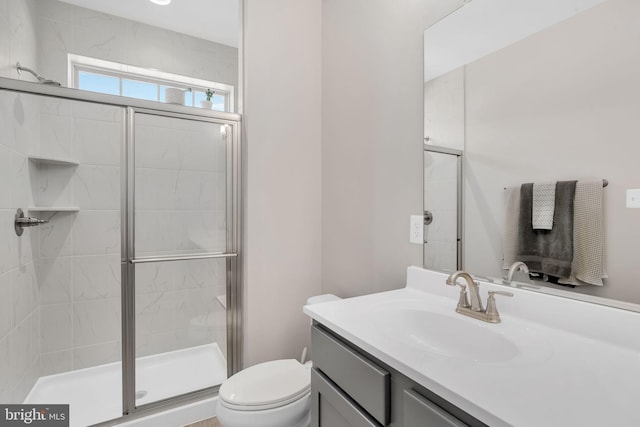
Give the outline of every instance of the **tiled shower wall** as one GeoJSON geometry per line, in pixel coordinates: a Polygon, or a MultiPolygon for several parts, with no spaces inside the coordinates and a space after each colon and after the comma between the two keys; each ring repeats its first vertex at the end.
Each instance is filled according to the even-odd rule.
{"type": "Polygon", "coordinates": [[[238,72],[238,48],[228,46],[94,11],[54,0],[0,0],[0,77],[16,78],[35,81],[30,74],[18,75],[15,66],[17,61],[47,77],[67,85],[67,54],[72,53],[147,68],[229,84],[237,88],[238,72]]]}
{"type": "Polygon", "coordinates": [[[77,207],[78,212],[33,212],[51,223],[39,227],[40,240],[37,282],[40,293],[40,305],[42,327],[41,352],[42,374],[47,375],[120,360],[120,150],[123,139],[124,110],[120,108],[40,97],[40,135],[30,146],[31,154],[74,160],[80,164],[76,166],[30,163],[30,177],[34,203],[40,207],[77,207]]]}
{"type": "Polygon", "coordinates": [[[14,231],[14,215],[18,207],[26,208],[33,202],[30,190],[27,154],[29,141],[36,139],[39,132],[38,105],[34,98],[0,91],[0,178],[0,402],[9,403],[22,401],[40,375],[40,327],[39,290],[37,286],[35,263],[38,259],[39,233],[37,229],[27,231],[19,238],[14,231]]]}
{"type": "Polygon", "coordinates": [[[66,85],[67,75],[67,53],[71,53],[193,77],[229,84],[237,87],[238,71],[238,49],[228,46],[98,12],[54,0],[35,0],[37,4],[38,48],[40,73],[66,85]]]}
{"type": "Polygon", "coordinates": [[[120,109],[1,91],[0,96],[0,163],[0,196],[2,224],[0,231],[0,384],[2,402],[21,402],[39,376],[90,366],[119,359],[120,311],[119,225],[120,147],[122,136],[122,113],[120,109]],[[14,212],[21,207],[26,214],[50,220],[49,224],[27,229],[20,238],[13,231],[14,212]],[[80,162],[79,166],[42,165],[28,160],[28,154],[70,159],[80,162]],[[40,212],[31,207],[71,207],[79,207],[79,212],[40,212]]]}
{"type": "Polygon", "coordinates": [[[24,74],[20,77],[17,73],[15,65],[19,61],[26,66],[37,68],[37,40],[38,36],[36,27],[37,17],[37,0],[0,0],[0,77],[3,77],[33,81],[33,76],[24,74]]]}

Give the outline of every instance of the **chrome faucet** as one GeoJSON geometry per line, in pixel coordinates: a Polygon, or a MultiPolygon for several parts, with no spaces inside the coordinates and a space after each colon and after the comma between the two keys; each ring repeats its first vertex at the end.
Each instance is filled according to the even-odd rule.
{"type": "Polygon", "coordinates": [[[507,276],[506,280],[509,281],[509,282],[513,280],[513,277],[517,271],[521,271],[526,274],[529,274],[530,272],[528,267],[525,263],[520,261],[515,261],[510,267],[507,276]]]}
{"type": "Polygon", "coordinates": [[[456,285],[463,287],[461,292],[467,293],[464,286],[457,283],[457,279],[461,277],[467,282],[467,288],[469,289],[471,296],[471,305],[467,304],[467,308],[469,308],[474,311],[479,312],[483,311],[482,302],[480,298],[478,285],[468,273],[463,271],[456,271],[447,278],[446,284],[451,286],[456,285]]]}
{"type": "Polygon", "coordinates": [[[483,308],[481,299],[479,293],[479,286],[467,272],[461,271],[456,271],[447,278],[446,284],[452,286],[456,285],[461,287],[460,295],[456,311],[461,314],[491,323],[500,323],[501,321],[495,302],[495,294],[512,297],[514,293],[502,291],[488,291],[489,295],[487,301],[487,309],[483,308]],[[466,285],[457,283],[457,279],[461,277],[466,281],[466,285]],[[467,287],[471,294],[471,304],[467,298],[467,287]]]}

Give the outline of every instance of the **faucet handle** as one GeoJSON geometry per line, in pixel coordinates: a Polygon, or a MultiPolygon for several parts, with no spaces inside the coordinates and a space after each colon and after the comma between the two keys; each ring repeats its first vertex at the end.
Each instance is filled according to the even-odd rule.
{"type": "Polygon", "coordinates": [[[492,297],[496,294],[509,297],[513,297],[514,295],[513,293],[504,291],[489,291],[488,294],[489,294],[489,298],[494,298],[492,297]]]}
{"type": "Polygon", "coordinates": [[[452,286],[457,285],[461,288],[459,296],[459,300],[457,306],[457,308],[469,308],[470,304],[468,298],[466,289],[466,285],[460,283],[454,282],[450,283],[446,282],[447,285],[452,286]]]}
{"type": "Polygon", "coordinates": [[[500,323],[501,319],[495,303],[495,294],[509,297],[513,297],[514,295],[513,293],[504,291],[489,291],[488,294],[486,313],[486,317],[488,322],[495,323],[500,323]]]}

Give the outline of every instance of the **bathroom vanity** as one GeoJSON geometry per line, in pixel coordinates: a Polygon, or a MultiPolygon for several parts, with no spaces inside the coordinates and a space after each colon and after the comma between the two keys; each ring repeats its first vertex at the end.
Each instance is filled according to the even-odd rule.
{"type": "Polygon", "coordinates": [[[485,425],[450,403],[442,399],[406,376],[381,362],[370,355],[344,341],[319,324],[312,327],[312,344],[314,351],[314,367],[312,371],[312,418],[314,427],[371,427],[393,425],[409,427],[445,427],[471,425],[478,426],[485,425]],[[391,425],[391,413],[395,415],[391,425]]]}
{"type": "MultiPolygon", "coordinates": [[[[406,288],[310,306],[303,309],[314,321],[311,331],[314,366],[312,373],[312,422],[314,427],[373,426],[413,427],[418,426],[563,426],[640,425],[640,417],[634,402],[640,377],[640,344],[635,337],[640,326],[640,313],[512,288],[515,297],[496,301],[503,323],[493,324],[457,314],[455,310],[458,299],[457,288],[445,286],[446,274],[410,266],[406,288]]],[[[485,302],[487,291],[505,290],[504,286],[480,281],[480,293],[485,302]]]]}

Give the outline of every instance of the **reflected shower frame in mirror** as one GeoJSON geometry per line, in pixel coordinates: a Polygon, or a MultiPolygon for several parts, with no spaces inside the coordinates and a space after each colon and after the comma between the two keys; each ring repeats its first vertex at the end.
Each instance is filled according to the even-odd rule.
{"type": "Polygon", "coordinates": [[[637,169],[628,163],[640,153],[631,140],[635,133],[625,119],[640,111],[640,86],[636,83],[640,62],[628,53],[634,51],[624,40],[635,38],[625,32],[632,31],[640,13],[640,7],[622,0],[577,0],[573,2],[510,2],[501,0],[468,3],[425,30],[425,134],[434,145],[452,146],[452,141],[463,140],[464,145],[455,147],[464,151],[464,269],[492,282],[633,311],[640,311],[640,293],[632,287],[639,275],[633,271],[633,255],[638,253],[638,228],[631,222],[636,216],[624,206],[624,190],[639,186],[640,175],[632,176],[637,169]],[[604,190],[605,208],[606,248],[610,279],[602,286],[584,286],[573,289],[542,283],[526,283],[524,276],[510,283],[504,281],[502,274],[502,224],[504,220],[504,188],[525,183],[573,179],[608,179],[610,185],[604,190]],[[524,16],[533,15],[527,7],[559,7],[532,27],[529,23],[513,24],[524,16]],[[467,22],[470,8],[492,6],[508,8],[497,13],[484,10],[485,21],[467,22]],[[446,82],[448,98],[436,98],[427,83],[436,78],[446,82]],[[504,19],[513,27],[522,27],[523,31],[494,43],[504,19]],[[609,26],[607,36],[609,49],[595,30],[606,25],[586,25],[594,20],[609,26]],[[555,150],[544,163],[538,160],[539,151],[550,146],[555,150]],[[519,58],[513,65],[496,66],[502,59],[519,58]],[[558,78],[564,72],[557,63],[572,71],[569,78],[558,78]],[[576,153],[581,158],[563,162],[555,161],[576,153]],[[525,114],[530,118],[531,127],[523,126],[525,114]],[[615,8],[623,5],[632,11],[617,12],[615,8]],[[595,51],[601,56],[588,59],[588,54],[595,51]],[[581,29],[590,33],[587,37],[579,37],[581,29]],[[459,49],[454,42],[471,45],[459,49]],[[508,141],[501,145],[495,142],[502,138],[508,141]],[[501,109],[495,107],[496,99],[501,102],[501,109]],[[545,98],[547,91],[555,97],[545,98]],[[609,140],[606,151],[602,143],[609,140]],[[488,83],[479,88],[479,81],[488,83]],[[433,43],[445,43],[436,48],[433,43]]]}
{"type": "Polygon", "coordinates": [[[424,183],[424,222],[423,267],[433,269],[441,269],[449,271],[460,270],[463,264],[463,248],[462,231],[463,219],[462,208],[463,202],[462,195],[463,173],[463,151],[429,144],[429,138],[425,137],[423,162],[424,183]],[[455,197],[446,197],[450,191],[455,191],[455,197]],[[428,159],[432,159],[432,165],[428,165],[428,159]],[[435,175],[439,175],[438,179],[432,179],[435,175]],[[455,170],[451,167],[453,163],[455,170]]]}

